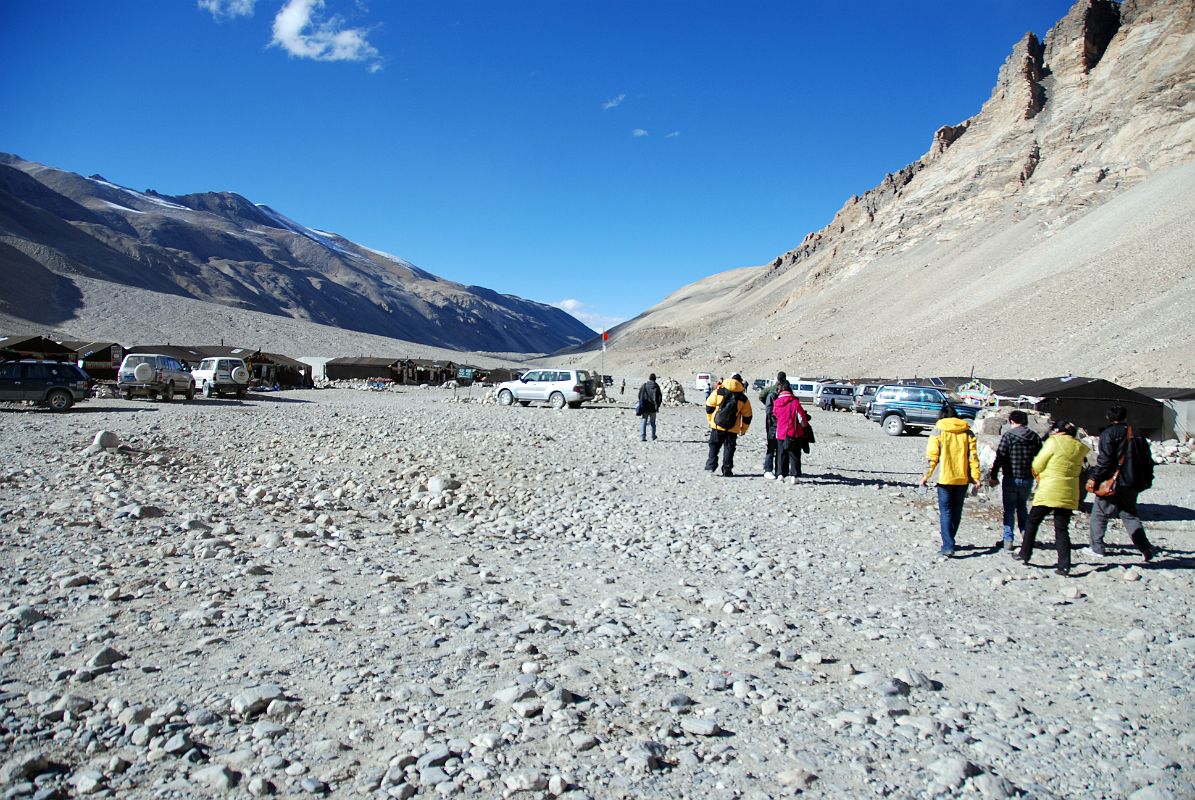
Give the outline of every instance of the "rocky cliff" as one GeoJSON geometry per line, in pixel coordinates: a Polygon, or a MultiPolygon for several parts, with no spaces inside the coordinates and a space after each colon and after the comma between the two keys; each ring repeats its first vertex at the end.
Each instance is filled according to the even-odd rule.
{"type": "Polygon", "coordinates": [[[936,128],[927,154],[846,203],[830,223],[766,265],[719,275],[685,288],[613,332],[608,360],[680,373],[717,363],[759,374],[786,366],[790,372],[849,375],[941,374],[1036,375],[1089,372],[1110,376],[1190,381],[1195,365],[1195,342],[1188,319],[1195,302],[1192,274],[1195,160],[1195,1],[1081,0],[1040,40],[1031,33],[1016,43],[997,76],[992,94],[973,118],[936,128]]]}
{"type": "MultiPolygon", "coordinates": [[[[0,315],[40,327],[64,326],[85,334],[77,321],[87,298],[80,288],[90,279],[172,295],[456,350],[540,353],[583,342],[595,334],[560,309],[475,286],[466,286],[441,279],[399,258],[369,249],[334,234],[307,227],[233,193],[207,193],[173,196],[129,190],[95,175],[89,178],[0,154],[0,273],[15,278],[0,295],[0,315]]],[[[174,332],[176,338],[219,336],[219,330],[174,332]]]]}

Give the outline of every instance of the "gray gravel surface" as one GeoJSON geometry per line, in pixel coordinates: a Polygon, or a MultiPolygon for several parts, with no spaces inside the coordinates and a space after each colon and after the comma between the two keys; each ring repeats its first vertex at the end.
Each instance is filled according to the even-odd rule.
{"type": "MultiPolygon", "coordinates": [[[[819,441],[797,486],[761,479],[762,424],[741,440],[735,479],[705,475],[705,417],[695,404],[660,413],[660,441],[641,443],[632,411],[618,405],[559,411],[451,401],[452,391],[414,390],[379,393],[331,389],[195,402],[89,401],[62,415],[10,405],[0,409],[0,736],[3,797],[254,795],[741,798],[787,797],[1190,797],[1194,793],[1191,676],[1195,662],[1192,579],[1195,562],[1195,469],[1165,464],[1142,504],[1160,557],[1142,566],[1118,524],[1109,534],[1111,559],[1099,563],[1078,549],[1074,578],[1055,576],[1051,547],[1025,568],[992,547],[999,538],[998,493],[967,499],[959,559],[938,561],[936,507],[915,489],[926,438],[891,438],[858,415],[813,412],[819,441]],[[99,445],[100,430],[119,436],[116,448],[99,445]]],[[[1087,515],[1078,515],[1071,538],[1084,543],[1087,515]]]]}

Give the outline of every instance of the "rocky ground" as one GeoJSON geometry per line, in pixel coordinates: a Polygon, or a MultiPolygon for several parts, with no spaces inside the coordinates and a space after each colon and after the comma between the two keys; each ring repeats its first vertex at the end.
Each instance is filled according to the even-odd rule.
{"type": "MultiPolygon", "coordinates": [[[[1143,506],[1160,557],[1143,566],[1116,525],[1110,562],[1096,564],[1080,549],[1073,578],[1055,576],[1051,549],[1023,567],[991,547],[999,537],[996,494],[968,499],[956,560],[937,561],[936,508],[916,490],[925,437],[891,438],[857,415],[814,412],[819,440],[796,487],[761,479],[762,428],[744,437],[734,479],[705,475],[704,417],[696,405],[662,412],[658,442],[641,443],[629,403],[560,411],[455,402],[449,390],[379,392],[326,390],[171,404],[94,399],[61,416],[11,405],[0,410],[4,462],[0,469],[0,737],[4,797],[256,795],[737,798],[808,796],[1179,798],[1195,793],[1195,749],[1190,688],[1195,659],[1195,469],[1165,464],[1143,506]],[[118,448],[91,444],[100,429],[119,436],[118,448]]],[[[1078,516],[1073,539],[1085,542],[1086,515],[1078,516]]]]}

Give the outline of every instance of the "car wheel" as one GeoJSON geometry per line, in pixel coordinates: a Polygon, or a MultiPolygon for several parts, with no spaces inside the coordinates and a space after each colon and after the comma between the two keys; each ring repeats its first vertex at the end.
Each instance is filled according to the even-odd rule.
{"type": "Polygon", "coordinates": [[[161,398],[162,402],[172,402],[174,395],[174,386],[173,382],[168,382],[164,387],[162,391],[161,398]]]}
{"type": "Polygon", "coordinates": [[[71,408],[73,401],[72,395],[67,391],[59,389],[50,391],[46,399],[49,409],[55,412],[63,412],[71,408]]]}
{"type": "Polygon", "coordinates": [[[903,419],[897,414],[891,414],[883,419],[882,425],[886,433],[891,436],[901,436],[905,429],[905,424],[903,419]]]}
{"type": "Polygon", "coordinates": [[[558,410],[564,408],[567,403],[563,394],[559,392],[553,392],[549,398],[549,406],[558,410]]]}
{"type": "Polygon", "coordinates": [[[498,404],[505,406],[513,405],[514,399],[513,393],[507,389],[503,389],[498,393],[497,400],[498,404]]]}
{"type": "Polygon", "coordinates": [[[186,391],[185,396],[188,401],[194,400],[195,396],[195,388],[193,382],[189,383],[186,391]]]}
{"type": "Polygon", "coordinates": [[[214,392],[211,383],[205,380],[202,386],[202,395],[206,398],[211,398],[214,392]]]}

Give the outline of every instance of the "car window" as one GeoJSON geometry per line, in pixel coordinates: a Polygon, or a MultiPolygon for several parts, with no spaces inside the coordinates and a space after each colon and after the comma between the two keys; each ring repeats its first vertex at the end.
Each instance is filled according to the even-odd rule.
{"type": "Polygon", "coordinates": [[[44,379],[45,375],[45,370],[43,364],[21,364],[21,375],[23,380],[31,380],[44,379]]]}
{"type": "Polygon", "coordinates": [[[571,379],[571,374],[566,371],[557,371],[555,374],[555,380],[559,382],[570,381],[571,379]]]}
{"type": "Polygon", "coordinates": [[[147,363],[153,366],[154,358],[147,356],[134,355],[126,357],[125,366],[128,369],[132,369],[143,363],[147,363]]]}
{"type": "Polygon", "coordinates": [[[223,370],[232,370],[237,366],[235,362],[230,359],[222,359],[218,361],[218,369],[223,370]]]}
{"type": "Polygon", "coordinates": [[[0,379],[11,380],[17,379],[19,372],[19,364],[2,364],[0,367],[0,379]]]}
{"type": "Polygon", "coordinates": [[[69,376],[66,369],[63,365],[55,364],[46,364],[42,366],[48,376],[56,378],[64,378],[69,376]]]}
{"type": "Polygon", "coordinates": [[[590,374],[586,371],[582,371],[578,370],[577,373],[577,378],[579,382],[588,382],[591,378],[590,374]]]}

